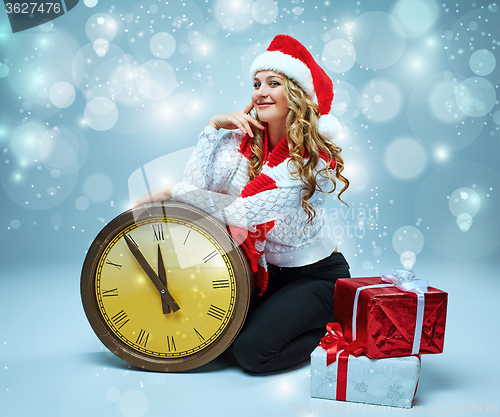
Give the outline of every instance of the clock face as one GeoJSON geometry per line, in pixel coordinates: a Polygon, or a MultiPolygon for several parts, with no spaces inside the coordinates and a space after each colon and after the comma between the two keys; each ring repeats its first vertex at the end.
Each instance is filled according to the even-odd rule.
{"type": "Polygon", "coordinates": [[[140,215],[128,212],[114,220],[100,233],[106,235],[102,241],[98,235],[85,261],[88,266],[82,274],[82,296],[87,315],[97,335],[115,354],[136,365],[155,370],[174,370],[187,369],[207,362],[219,354],[227,347],[241,327],[248,307],[249,297],[249,277],[246,267],[242,268],[241,259],[234,250],[227,251],[228,236],[224,228],[205,216],[200,222],[200,216],[194,208],[179,207],[178,203],[170,203],[170,210],[143,209],[140,215]],[[130,245],[141,254],[180,308],[175,311],[169,307],[152,278],[147,273],[132,251],[130,245]]]}

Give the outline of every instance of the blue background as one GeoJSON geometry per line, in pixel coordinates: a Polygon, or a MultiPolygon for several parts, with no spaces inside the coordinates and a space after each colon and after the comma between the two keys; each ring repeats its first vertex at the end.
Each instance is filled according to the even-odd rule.
{"type": "Polygon", "coordinates": [[[274,377],[252,377],[239,369],[228,352],[198,372],[175,375],[142,373],[106,353],[88,325],[79,298],[80,271],[89,245],[105,224],[130,207],[138,191],[128,184],[134,171],[155,165],[156,174],[178,179],[184,161],[170,154],[195,145],[199,134],[212,114],[242,109],[249,101],[252,87],[247,73],[251,63],[278,32],[294,36],[307,47],[332,78],[336,91],[332,111],[345,129],[339,141],[351,186],[343,196],[350,211],[332,195],[326,196],[331,233],[350,264],[352,276],[375,276],[386,268],[413,269],[418,276],[450,294],[445,353],[425,357],[415,405],[444,407],[445,402],[493,402],[499,386],[495,346],[499,341],[492,321],[499,316],[497,301],[500,248],[500,176],[498,171],[500,112],[498,99],[500,30],[498,4],[489,2],[385,1],[312,1],[224,0],[155,2],[153,1],[81,1],[71,12],[42,26],[13,34],[6,13],[0,11],[0,243],[0,407],[15,415],[111,415],[157,415],[163,409],[189,416],[202,412],[232,414],[236,403],[240,414],[290,415],[292,402],[302,406],[323,404],[308,397],[308,365],[274,377]],[[223,402],[222,390],[230,394],[233,406],[223,402]],[[33,406],[23,402],[32,396],[33,406]],[[188,400],[195,395],[200,403],[188,400]]]}

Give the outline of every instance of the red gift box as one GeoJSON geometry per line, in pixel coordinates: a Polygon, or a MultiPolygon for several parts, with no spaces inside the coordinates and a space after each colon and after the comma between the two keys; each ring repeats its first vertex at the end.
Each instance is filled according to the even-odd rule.
{"type": "Polygon", "coordinates": [[[379,277],[369,277],[365,278],[355,278],[337,279],[334,298],[334,319],[341,325],[346,341],[351,342],[358,339],[366,345],[364,352],[366,356],[372,359],[397,356],[406,356],[414,354],[434,354],[443,352],[447,304],[447,293],[432,287],[428,287],[428,292],[423,295],[401,290],[395,286],[384,281],[379,277]],[[417,300],[420,296],[419,317],[423,311],[423,320],[417,321],[417,300]],[[415,330],[421,327],[420,344],[417,337],[414,347],[415,330]]]}

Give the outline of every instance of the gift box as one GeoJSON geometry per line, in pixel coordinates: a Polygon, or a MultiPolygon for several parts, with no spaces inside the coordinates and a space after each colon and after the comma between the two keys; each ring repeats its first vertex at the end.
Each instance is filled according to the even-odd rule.
{"type": "Polygon", "coordinates": [[[364,354],[373,359],[420,354],[434,354],[443,352],[447,304],[447,293],[435,288],[426,286],[426,281],[410,279],[398,287],[380,277],[369,277],[365,278],[355,278],[339,279],[336,283],[334,299],[334,313],[335,321],[339,323],[343,331],[345,339],[349,342],[359,339],[366,346],[364,354]],[[424,283],[419,290],[415,290],[415,281],[417,286],[424,283]]]}
{"type": "Polygon", "coordinates": [[[311,397],[353,402],[406,407],[411,406],[417,387],[420,369],[420,360],[419,356],[394,357],[381,359],[370,359],[362,354],[362,348],[350,346],[346,344],[333,343],[334,347],[324,345],[323,341],[311,354],[311,397]]]}

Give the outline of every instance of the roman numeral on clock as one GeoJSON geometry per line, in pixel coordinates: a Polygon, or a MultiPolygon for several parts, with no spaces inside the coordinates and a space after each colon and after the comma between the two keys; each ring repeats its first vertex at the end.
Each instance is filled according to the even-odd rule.
{"type": "Polygon", "coordinates": [[[174,338],[173,336],[167,336],[166,338],[168,351],[170,352],[172,351],[176,351],[176,347],[175,343],[174,338]]]}
{"type": "Polygon", "coordinates": [[[142,328],[137,338],[136,343],[141,346],[145,348],[147,344],[150,333],[145,333],[147,332],[143,329],[142,328]]]}
{"type": "Polygon", "coordinates": [[[165,240],[164,237],[163,224],[159,223],[160,224],[152,224],[152,226],[154,234],[154,240],[157,241],[161,241],[165,240]]]}
{"type": "Polygon", "coordinates": [[[122,310],[110,319],[120,330],[125,324],[127,324],[130,320],[124,310],[122,310]]]}
{"type": "Polygon", "coordinates": [[[212,281],[213,285],[213,289],[218,289],[229,288],[229,279],[224,279],[226,280],[216,280],[212,281]]]}
{"type": "Polygon", "coordinates": [[[213,305],[211,305],[207,313],[210,316],[214,318],[222,321],[223,317],[224,318],[226,311],[220,308],[213,305]]]}
{"type": "Polygon", "coordinates": [[[114,289],[104,290],[102,292],[102,297],[107,297],[118,296],[118,289],[116,288],[112,288],[114,289]]]}
{"type": "Polygon", "coordinates": [[[106,260],[106,264],[114,266],[118,269],[121,270],[122,266],[123,265],[116,264],[110,261],[111,260],[106,260]]]}
{"type": "Polygon", "coordinates": [[[203,262],[206,263],[212,259],[217,255],[217,251],[214,250],[214,251],[209,254],[203,258],[203,262]]]}

